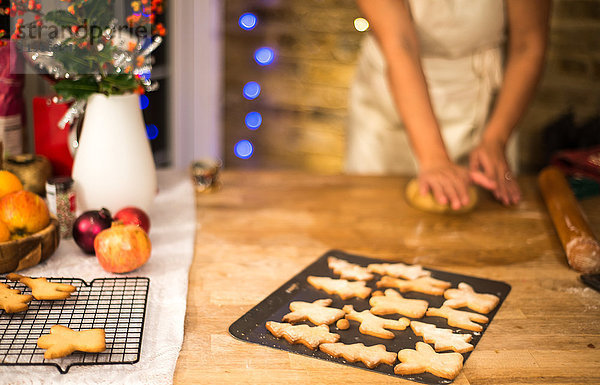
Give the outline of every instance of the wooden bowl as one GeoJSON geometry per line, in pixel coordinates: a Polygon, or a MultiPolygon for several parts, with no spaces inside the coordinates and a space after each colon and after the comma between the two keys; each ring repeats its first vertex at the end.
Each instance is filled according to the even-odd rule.
{"type": "Polygon", "coordinates": [[[5,273],[25,269],[36,265],[46,260],[54,253],[58,246],[60,239],[58,222],[55,218],[51,218],[50,223],[47,227],[36,233],[21,239],[3,242],[0,243],[0,273],[5,273]]]}

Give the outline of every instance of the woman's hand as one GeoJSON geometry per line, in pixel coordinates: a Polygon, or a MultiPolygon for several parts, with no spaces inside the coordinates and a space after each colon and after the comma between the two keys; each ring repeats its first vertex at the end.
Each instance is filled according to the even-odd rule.
{"type": "Polygon", "coordinates": [[[470,203],[468,188],[471,182],[469,178],[469,174],[466,169],[455,164],[449,160],[445,160],[430,164],[421,164],[421,168],[419,174],[419,179],[420,193],[425,196],[430,190],[436,201],[442,204],[449,204],[453,210],[457,210],[470,203]]]}
{"type": "Polygon", "coordinates": [[[489,119],[480,145],[472,151],[470,159],[470,169],[471,179],[477,184],[493,192],[496,198],[506,205],[517,204],[521,198],[521,193],[518,184],[513,178],[505,158],[505,145],[513,130],[524,113],[533,96],[536,84],[541,76],[548,35],[551,0],[526,1],[516,0],[507,0],[508,30],[508,50],[503,83],[498,95],[496,104],[489,119]]]}
{"type": "Polygon", "coordinates": [[[483,139],[481,143],[470,153],[470,177],[473,182],[492,192],[497,200],[508,206],[516,204],[520,201],[521,197],[520,189],[516,181],[513,177],[505,157],[505,147],[500,141],[496,141],[483,139]]]}

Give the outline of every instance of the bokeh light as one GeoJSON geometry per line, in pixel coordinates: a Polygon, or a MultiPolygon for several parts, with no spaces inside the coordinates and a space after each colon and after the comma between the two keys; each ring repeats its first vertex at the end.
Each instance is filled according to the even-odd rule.
{"type": "Polygon", "coordinates": [[[243,92],[244,97],[247,99],[252,100],[256,98],[260,95],[261,89],[260,85],[256,82],[254,81],[250,81],[244,85],[243,92]]]}
{"type": "Polygon", "coordinates": [[[239,26],[243,29],[248,31],[253,29],[256,27],[258,19],[257,18],[253,13],[248,12],[241,15],[238,21],[239,26]]]}
{"type": "Polygon", "coordinates": [[[257,64],[264,66],[271,64],[274,60],[275,56],[273,49],[269,47],[262,47],[258,49],[257,49],[254,54],[254,58],[257,64]]]}
{"type": "Polygon", "coordinates": [[[245,123],[248,128],[252,130],[257,130],[255,129],[259,128],[262,123],[262,117],[260,113],[258,112],[253,111],[248,113],[245,118],[245,123]]]}
{"type": "Polygon", "coordinates": [[[149,105],[149,98],[145,95],[143,94],[139,96],[140,103],[140,107],[142,110],[146,109],[149,105]]]}
{"type": "Polygon", "coordinates": [[[369,23],[365,18],[359,17],[354,20],[354,26],[356,30],[360,32],[364,32],[368,30],[369,28],[369,23]]]}
{"type": "Polygon", "coordinates": [[[148,124],[150,125],[146,125],[146,131],[148,139],[152,140],[157,138],[159,131],[157,126],[153,124],[148,124]]]}
{"type": "Polygon", "coordinates": [[[239,158],[243,159],[247,159],[251,157],[253,153],[254,149],[252,143],[248,140],[241,140],[235,144],[234,151],[235,155],[239,158]]]}

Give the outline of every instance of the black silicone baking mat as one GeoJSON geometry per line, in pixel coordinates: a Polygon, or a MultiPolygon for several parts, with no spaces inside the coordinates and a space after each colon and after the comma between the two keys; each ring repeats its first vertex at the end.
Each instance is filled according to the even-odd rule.
{"type": "MultiPolygon", "coordinates": [[[[246,341],[316,358],[351,366],[427,384],[444,384],[453,382],[428,373],[403,376],[394,374],[392,366],[382,364],[370,370],[360,362],[352,363],[340,358],[331,357],[318,349],[312,350],[300,344],[290,344],[284,338],[279,339],[273,336],[264,326],[267,321],[281,322],[282,317],[289,312],[289,303],[293,301],[305,301],[310,302],[323,298],[333,298],[332,307],[341,308],[346,304],[351,304],[357,312],[369,309],[368,299],[364,300],[356,298],[343,301],[338,295],[330,295],[311,286],[305,279],[310,275],[338,278],[328,266],[327,257],[332,256],[364,266],[373,263],[394,263],[389,261],[348,254],[338,250],[329,251],[287,282],[231,325],[229,331],[234,337],[246,341]]],[[[418,320],[441,327],[472,334],[473,338],[470,343],[475,347],[488,327],[510,291],[511,287],[503,282],[462,275],[431,269],[424,266],[424,269],[431,271],[431,277],[451,282],[454,289],[461,282],[465,282],[472,286],[476,292],[494,294],[501,298],[498,306],[487,315],[489,322],[483,325],[483,332],[474,332],[448,326],[445,318],[426,316],[418,320]]],[[[350,321],[349,330],[338,330],[335,325],[330,325],[331,332],[341,335],[340,341],[348,344],[361,342],[368,346],[384,343],[388,351],[396,352],[406,348],[414,349],[417,342],[423,339],[415,335],[410,327],[403,331],[392,330],[396,336],[393,340],[387,340],[358,333],[358,323],[350,321]]],[[[430,307],[440,307],[444,300],[443,296],[435,296],[414,292],[402,293],[405,298],[428,300],[430,307]]],[[[381,277],[377,273],[375,278],[366,284],[373,289],[377,289],[374,283],[381,277]]],[[[471,352],[463,354],[465,363],[471,352]]],[[[398,314],[384,317],[398,319],[398,314]]]]}
{"type": "MultiPolygon", "coordinates": [[[[66,373],[73,365],[133,364],[139,361],[149,285],[149,279],[144,277],[129,277],[125,278],[107,278],[95,279],[89,284],[78,278],[47,278],[51,282],[58,282],[74,285],[77,289],[68,299],[56,301],[41,301],[33,299],[29,304],[29,309],[24,312],[8,314],[0,309],[0,365],[44,365],[55,366],[62,374],[66,373]],[[96,328],[104,329],[106,338],[106,351],[99,353],[76,352],[64,358],[48,360],[43,358],[44,350],[37,347],[37,340],[41,335],[49,333],[51,327],[59,324],[77,330],[96,328]]],[[[21,283],[9,281],[1,276],[0,280],[11,288],[21,290],[23,294],[31,294],[31,290],[21,283]]]]}

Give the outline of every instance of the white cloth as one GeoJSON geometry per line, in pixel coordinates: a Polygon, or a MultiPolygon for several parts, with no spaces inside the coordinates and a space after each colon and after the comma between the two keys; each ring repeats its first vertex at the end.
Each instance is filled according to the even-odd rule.
{"type": "Polygon", "coordinates": [[[149,215],[151,219],[150,237],[152,244],[152,253],[148,262],[139,269],[127,274],[113,274],[105,272],[94,257],[83,254],[72,240],[62,240],[56,252],[46,262],[19,273],[30,276],[67,277],[81,278],[88,282],[95,278],[132,276],[149,277],[150,283],[140,359],[137,364],[100,365],[94,366],[72,366],[67,374],[62,374],[53,366],[0,366],[0,384],[127,384],[162,385],[172,383],[174,370],[183,340],[189,269],[193,258],[195,227],[194,193],[190,178],[185,173],[172,170],[159,170],[158,175],[159,191],[149,215]]]}
{"type": "MultiPolygon", "coordinates": [[[[499,88],[502,80],[502,49],[505,39],[505,13],[503,0],[413,0],[408,2],[419,40],[421,55],[421,62],[434,112],[441,127],[441,133],[450,156],[456,162],[466,164],[470,150],[476,145],[484,127],[495,91],[499,88]]],[[[346,171],[350,173],[377,174],[399,174],[414,175],[417,170],[417,164],[411,151],[409,139],[395,107],[387,77],[385,59],[374,37],[368,36],[363,43],[357,67],[356,79],[351,89],[346,164],[346,171]]],[[[510,153],[514,153],[514,147],[512,143],[510,153]]]]}

